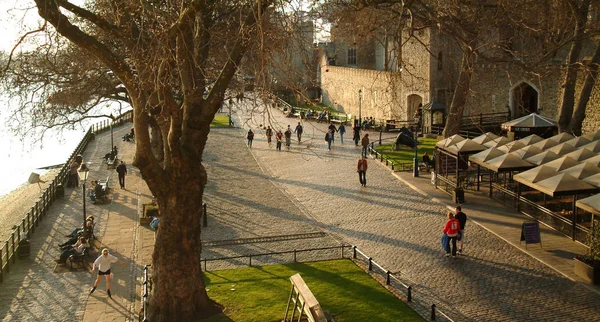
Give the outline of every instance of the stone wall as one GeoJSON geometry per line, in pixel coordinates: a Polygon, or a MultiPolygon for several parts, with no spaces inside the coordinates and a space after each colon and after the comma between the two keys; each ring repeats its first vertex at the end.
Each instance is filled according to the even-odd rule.
{"type": "Polygon", "coordinates": [[[406,115],[399,109],[401,89],[399,85],[400,81],[400,77],[397,73],[333,66],[322,65],[321,72],[322,102],[327,105],[358,118],[359,112],[359,90],[362,90],[362,117],[373,117],[377,119],[405,119],[406,115]]]}

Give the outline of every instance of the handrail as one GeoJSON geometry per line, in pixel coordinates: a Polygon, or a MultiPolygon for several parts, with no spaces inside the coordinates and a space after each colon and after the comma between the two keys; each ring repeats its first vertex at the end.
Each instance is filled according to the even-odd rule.
{"type": "Polygon", "coordinates": [[[39,225],[39,221],[45,216],[49,207],[56,198],[57,188],[60,184],[64,183],[68,175],[70,169],[69,164],[69,160],[71,160],[83,152],[95,134],[108,130],[115,122],[120,125],[125,122],[133,120],[133,111],[131,110],[116,117],[112,123],[107,120],[91,125],[86,133],[69,157],[58,173],[43,192],[41,196],[34,204],[22,219],[21,223],[12,231],[10,237],[1,244],[0,251],[0,283],[3,283],[3,275],[5,271],[10,273],[10,262],[12,258],[12,264],[16,263],[16,255],[19,251],[21,241],[29,238],[31,234],[35,232],[35,228],[39,225]]]}
{"type": "MultiPolygon", "coordinates": [[[[252,257],[253,257],[287,254],[294,253],[293,260],[296,263],[296,254],[299,252],[304,252],[324,250],[335,249],[341,249],[341,258],[346,258],[343,251],[346,247],[352,249],[352,260],[360,260],[360,256],[366,259],[368,263],[368,273],[376,273],[374,267],[381,271],[384,274],[386,287],[387,286],[391,287],[401,292],[401,290],[395,286],[397,284],[401,285],[406,291],[406,298],[409,306],[418,305],[424,305],[418,300],[413,303],[413,288],[400,280],[397,276],[401,272],[392,273],[374,260],[356,246],[344,245],[339,246],[335,246],[297,250],[273,252],[234,256],[223,257],[208,259],[201,259],[201,262],[204,261],[204,271],[207,272],[207,268],[206,263],[209,261],[214,261],[229,260],[243,258],[249,258],[248,265],[252,267],[252,257]]],[[[448,321],[453,322],[453,320],[444,312],[436,308],[436,304],[431,304],[431,316],[434,317],[436,313],[438,313],[445,317],[448,321]]],[[[415,311],[419,314],[423,314],[423,312],[415,311]]]]}
{"type": "Polygon", "coordinates": [[[151,265],[145,265],[144,270],[143,276],[142,293],[142,304],[143,318],[142,322],[149,322],[147,314],[148,309],[149,289],[153,288],[152,287],[152,283],[148,277],[148,270],[151,265]]]}

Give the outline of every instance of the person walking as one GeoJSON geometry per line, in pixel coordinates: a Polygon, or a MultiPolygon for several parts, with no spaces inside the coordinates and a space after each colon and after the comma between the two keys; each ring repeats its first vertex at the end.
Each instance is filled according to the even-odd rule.
{"type": "Polygon", "coordinates": [[[301,137],[303,132],[303,128],[300,122],[298,122],[298,124],[295,129],[294,132],[295,133],[297,133],[297,137],[299,145],[301,142],[301,137]]]}
{"type": "Polygon", "coordinates": [[[330,122],[330,126],[329,124],[328,128],[332,133],[332,144],[334,140],[334,135],[337,130],[338,132],[338,130],[333,123],[334,122],[330,122]]]}
{"type": "Polygon", "coordinates": [[[111,279],[111,264],[118,262],[123,266],[127,265],[125,263],[114,256],[109,254],[109,250],[106,248],[104,248],[101,255],[94,261],[93,265],[92,272],[98,267],[98,274],[95,282],[89,293],[91,295],[96,289],[103,276],[105,276],[106,280],[106,290],[110,299],[111,297],[110,287],[111,279]]]}
{"type": "Polygon", "coordinates": [[[283,134],[282,134],[281,130],[278,130],[276,134],[276,150],[281,151],[282,142],[283,138],[283,134]]]}
{"type": "Polygon", "coordinates": [[[365,134],[361,141],[362,151],[362,155],[366,157],[367,155],[367,149],[370,142],[369,139],[369,133],[365,134]]]}
{"type": "Polygon", "coordinates": [[[284,132],[285,140],[286,149],[290,149],[291,143],[291,139],[292,133],[290,125],[288,125],[288,127],[286,131],[284,132]]]}
{"type": "Polygon", "coordinates": [[[268,126],[265,132],[267,138],[268,146],[271,147],[271,141],[273,133],[271,128],[269,127],[271,126],[268,126]]]}
{"type": "Polygon", "coordinates": [[[252,148],[252,144],[254,136],[254,133],[250,128],[247,134],[248,146],[250,148],[252,148]]]}
{"type": "Polygon", "coordinates": [[[339,127],[338,126],[338,131],[340,135],[340,139],[341,143],[344,143],[344,134],[346,131],[344,124],[345,123],[341,123],[339,127]]]}
{"type": "Polygon", "coordinates": [[[448,220],[445,225],[443,231],[448,237],[448,242],[446,246],[446,257],[452,256],[452,258],[455,258],[457,253],[456,246],[457,237],[460,231],[460,224],[458,220],[454,218],[454,214],[452,212],[448,212],[447,217],[448,215],[448,220]],[[450,244],[452,244],[452,249],[450,252],[450,244]]]}
{"type": "Polygon", "coordinates": [[[360,125],[356,125],[358,126],[354,126],[353,131],[353,137],[355,144],[355,146],[358,146],[360,139],[360,125]]]}
{"type": "Polygon", "coordinates": [[[455,219],[459,221],[460,226],[460,230],[458,238],[459,243],[458,250],[458,254],[462,253],[464,241],[465,239],[465,227],[467,219],[466,215],[462,210],[461,206],[457,206],[455,210],[455,219]]]}
{"type": "Polygon", "coordinates": [[[367,163],[367,159],[363,156],[361,154],[360,160],[359,158],[357,166],[357,170],[359,177],[359,181],[363,187],[366,187],[366,172],[368,167],[367,163]]]}
{"type": "Polygon", "coordinates": [[[328,150],[331,150],[331,145],[333,141],[333,132],[332,130],[328,130],[328,132],[326,134],[325,139],[327,142],[328,150]]]}
{"type": "Polygon", "coordinates": [[[124,162],[125,161],[121,161],[119,165],[117,166],[116,171],[118,174],[119,182],[121,189],[125,189],[125,176],[127,173],[127,168],[124,162]]]}

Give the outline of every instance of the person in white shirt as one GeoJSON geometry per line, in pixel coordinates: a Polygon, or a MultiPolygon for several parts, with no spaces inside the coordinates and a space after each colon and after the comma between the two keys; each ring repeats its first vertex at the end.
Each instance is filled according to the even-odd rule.
{"type": "Polygon", "coordinates": [[[124,266],[127,264],[111,254],[110,256],[108,249],[104,248],[101,255],[96,259],[93,265],[92,272],[98,267],[98,275],[96,280],[93,286],[90,291],[90,295],[94,292],[98,285],[101,280],[102,276],[106,276],[106,288],[109,298],[111,298],[110,286],[111,278],[111,264],[118,262],[124,266]]]}

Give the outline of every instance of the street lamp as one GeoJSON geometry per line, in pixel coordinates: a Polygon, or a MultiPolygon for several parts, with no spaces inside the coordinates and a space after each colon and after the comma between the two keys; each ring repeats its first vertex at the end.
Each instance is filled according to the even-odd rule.
{"type": "Polygon", "coordinates": [[[415,131],[413,140],[414,140],[415,149],[415,153],[413,161],[413,177],[419,177],[419,173],[418,154],[418,141],[417,132],[415,131]]]}
{"type": "Polygon", "coordinates": [[[358,90],[359,98],[359,126],[362,127],[362,89],[360,89],[358,90]]]}
{"type": "Polygon", "coordinates": [[[86,184],[88,177],[89,173],[89,169],[86,164],[86,163],[82,162],[78,170],[78,174],[81,181],[83,181],[82,189],[83,195],[83,225],[84,231],[87,229],[86,224],[86,184]]]}
{"type": "MultiPolygon", "coordinates": [[[[110,126],[111,134],[111,151],[113,151],[114,144],[113,133],[113,129],[114,117],[112,113],[110,115],[111,122],[110,126]]],[[[113,158],[115,157],[113,154],[113,158]]]]}

